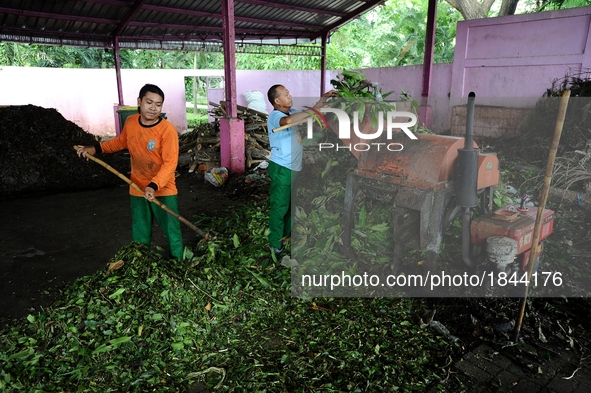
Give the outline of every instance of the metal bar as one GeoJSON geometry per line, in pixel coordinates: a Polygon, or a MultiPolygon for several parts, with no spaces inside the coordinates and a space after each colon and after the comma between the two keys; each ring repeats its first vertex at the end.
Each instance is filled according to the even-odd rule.
{"type": "MultiPolygon", "coordinates": [[[[202,40],[186,41],[188,37],[176,36],[169,36],[156,39],[150,36],[138,36],[134,37],[124,36],[119,36],[119,49],[131,49],[158,50],[163,49],[174,50],[179,49],[200,52],[221,52],[223,49],[220,41],[206,41],[202,40]]],[[[6,42],[14,42],[32,44],[89,47],[108,49],[113,49],[112,37],[108,36],[101,37],[86,35],[80,35],[71,37],[62,33],[44,31],[42,36],[23,36],[22,32],[16,31],[12,33],[11,29],[0,28],[0,40],[6,42]]],[[[257,44],[246,43],[235,45],[236,53],[270,54],[281,55],[286,54],[302,56],[321,56],[321,46],[313,46],[270,44],[257,44]]]]}
{"type": "MultiPolygon", "coordinates": [[[[149,10],[160,12],[176,13],[179,14],[218,19],[223,19],[223,12],[221,14],[177,8],[152,5],[146,5],[142,8],[149,10]]],[[[256,18],[244,17],[234,15],[234,21],[262,24],[266,24],[274,26],[278,24],[276,20],[268,20],[256,18]]],[[[317,25],[305,24],[282,21],[281,26],[308,28],[317,28],[317,25]]]]}
{"type": "Polygon", "coordinates": [[[90,3],[102,4],[109,5],[127,7],[129,6],[129,2],[122,0],[80,0],[82,1],[90,3]]]}
{"type": "MultiPolygon", "coordinates": [[[[200,30],[222,31],[223,27],[216,26],[190,25],[174,24],[154,22],[142,22],[134,21],[129,23],[129,26],[138,27],[148,27],[155,28],[155,27],[172,29],[189,30],[202,31],[200,30]]],[[[291,27],[297,27],[303,30],[309,30],[312,25],[291,24],[291,27]]],[[[243,31],[248,32],[255,32],[260,33],[262,30],[252,29],[242,29],[243,31]]],[[[280,26],[290,26],[290,24],[282,22],[280,26]]],[[[272,29],[270,30],[275,31],[288,31],[290,30],[272,29]]],[[[267,23],[273,23],[275,26],[278,23],[274,21],[270,21],[267,23]]],[[[237,31],[240,29],[236,29],[237,31]]]]}
{"type": "Polygon", "coordinates": [[[473,139],[474,135],[473,128],[474,119],[475,103],[475,92],[470,92],[468,96],[467,108],[466,123],[466,128],[464,150],[473,150],[473,139]]]}
{"type": "Polygon", "coordinates": [[[141,9],[144,2],[144,0],[136,0],[132,7],[130,8],[124,17],[119,23],[115,29],[113,33],[113,36],[119,36],[124,30],[135,14],[141,9]]]}
{"type": "MultiPolygon", "coordinates": [[[[323,9],[304,7],[299,6],[295,5],[262,0],[241,0],[240,3],[245,3],[258,5],[267,6],[275,8],[290,9],[313,13],[323,14],[341,17],[345,15],[345,14],[341,12],[323,9]]],[[[129,3],[125,1],[121,0],[80,0],[83,1],[93,3],[110,5],[117,6],[128,7],[129,3]]],[[[149,6],[152,8],[158,8],[161,6],[149,6]]],[[[149,8],[143,7],[147,10],[149,8]]]]}
{"type": "Polygon", "coordinates": [[[120,59],[119,52],[119,46],[118,37],[115,37],[114,42],[114,51],[115,63],[116,79],[118,95],[118,99],[119,105],[124,105],[123,93],[122,92],[121,69],[120,59]]]}
{"type": "Polygon", "coordinates": [[[321,47],[322,45],[321,60],[321,71],[320,96],[321,96],[325,93],[326,75],[326,59],[327,55],[326,51],[326,47],[329,35],[329,33],[327,33],[322,36],[322,42],[321,47]]]}
{"type": "Polygon", "coordinates": [[[368,0],[361,6],[350,12],[336,22],[326,27],[313,36],[312,35],[311,39],[315,39],[321,37],[325,34],[329,33],[361,15],[362,14],[379,5],[383,4],[385,0],[368,0]]]}
{"type": "Polygon", "coordinates": [[[274,8],[287,9],[300,11],[319,14],[329,15],[333,16],[342,17],[346,15],[345,13],[323,9],[305,7],[299,6],[292,4],[281,3],[262,0],[238,0],[238,2],[271,7],[274,8]]]}
{"type": "MultiPolygon", "coordinates": [[[[189,51],[204,52],[223,52],[222,44],[218,42],[204,42],[200,41],[188,42],[183,42],[179,39],[175,40],[158,40],[145,38],[145,41],[131,40],[126,42],[125,37],[119,37],[119,45],[120,49],[132,49],[155,50],[161,49],[174,50],[180,49],[189,51]]],[[[53,35],[50,37],[31,37],[12,35],[5,35],[0,32],[0,40],[7,42],[14,42],[32,44],[50,45],[73,46],[90,47],[108,49],[113,49],[112,39],[106,37],[101,41],[92,38],[82,37],[75,39],[66,38],[59,35],[53,35]]],[[[242,45],[236,45],[236,53],[272,54],[279,55],[286,54],[302,56],[320,56],[320,47],[305,47],[271,44],[246,44],[242,45]]]]}
{"type": "Polygon", "coordinates": [[[428,6],[427,25],[423,66],[422,83],[422,90],[421,95],[423,98],[423,104],[427,104],[426,99],[430,94],[432,70],[433,62],[434,46],[436,26],[437,0],[429,0],[428,6]]]}
{"type": "MultiPolygon", "coordinates": [[[[271,28],[263,31],[258,29],[244,28],[236,28],[235,32],[241,35],[243,40],[255,40],[280,39],[295,39],[300,38],[305,39],[309,39],[310,29],[297,31],[271,28]]],[[[0,27],[0,31],[9,31],[16,35],[23,35],[23,31],[32,36],[37,36],[41,37],[51,35],[58,35],[61,37],[71,37],[71,39],[76,39],[76,37],[89,37],[95,39],[102,37],[97,35],[59,31],[38,30],[23,28],[0,27]]],[[[199,32],[203,31],[217,33],[212,36],[207,35],[206,38],[218,38],[216,35],[223,32],[223,28],[219,26],[201,26],[185,25],[163,24],[134,22],[130,22],[127,26],[140,27],[159,27],[171,29],[188,30],[199,32]]],[[[186,40],[188,36],[170,35],[167,34],[160,37],[150,36],[120,36],[130,39],[142,39],[151,40],[156,39],[171,40],[186,40]]],[[[114,20],[111,24],[115,24],[118,22],[114,20]]]]}
{"type": "Polygon", "coordinates": [[[78,22],[86,22],[102,24],[118,24],[120,20],[100,18],[79,16],[80,15],[72,15],[58,14],[34,11],[9,8],[4,7],[0,7],[0,13],[15,15],[19,16],[32,17],[53,19],[73,21],[78,22]]]}
{"type": "MultiPolygon", "coordinates": [[[[68,15],[16,9],[0,7],[0,13],[29,17],[43,18],[72,21],[86,23],[92,23],[110,25],[119,25],[120,21],[115,19],[111,19],[81,16],[79,15],[68,15]]],[[[174,13],[212,18],[217,19],[222,19],[222,15],[204,12],[156,6],[144,5],[139,8],[148,10],[174,13]]],[[[202,30],[204,26],[168,24],[134,21],[130,21],[127,26],[146,27],[160,27],[186,29],[202,30]]],[[[233,19],[237,21],[260,24],[272,26],[277,26],[277,21],[237,16],[233,19]]],[[[318,27],[318,25],[297,23],[282,21],[280,25],[286,27],[300,28],[308,32],[318,27]]],[[[220,27],[216,28],[212,26],[217,31],[222,31],[220,27]]],[[[273,30],[281,31],[278,28],[273,30]]],[[[261,30],[252,30],[259,32],[261,30]]]]}

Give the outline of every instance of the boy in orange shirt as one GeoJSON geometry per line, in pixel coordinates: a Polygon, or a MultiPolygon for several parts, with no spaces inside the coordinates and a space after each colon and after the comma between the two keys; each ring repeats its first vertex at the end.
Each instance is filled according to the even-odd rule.
{"type": "Polygon", "coordinates": [[[155,217],[169,242],[170,253],[173,258],[182,259],[184,250],[179,220],[151,202],[157,197],[165,205],[178,214],[178,193],[175,182],[175,172],[178,162],[179,149],[177,132],[172,124],[160,116],[165,95],[157,85],[147,84],[140,90],[137,101],[139,114],[128,117],[121,133],[118,137],[105,142],[98,143],[94,146],[78,146],[78,156],[84,157],[98,153],[113,153],[127,148],[131,158],[131,173],[130,180],[144,190],[143,194],[130,186],[132,225],[132,240],[150,245],[151,243],[153,218],[155,217]]]}

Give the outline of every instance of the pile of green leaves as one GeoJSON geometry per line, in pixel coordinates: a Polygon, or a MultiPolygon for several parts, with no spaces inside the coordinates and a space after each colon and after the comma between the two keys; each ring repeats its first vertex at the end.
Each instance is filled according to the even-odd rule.
{"type": "Polygon", "coordinates": [[[266,245],[268,206],[265,202],[234,211],[229,218],[200,218],[197,223],[205,230],[216,230],[212,237],[187,250],[185,261],[166,260],[140,244],[133,243],[121,249],[112,260],[118,264],[76,281],[53,306],[0,331],[0,390],[7,392],[174,392],[185,391],[197,383],[204,384],[208,390],[246,392],[424,391],[444,379],[450,366],[448,355],[454,347],[432,331],[420,329],[411,299],[337,299],[333,298],[307,299],[292,298],[290,294],[290,270],[283,267],[266,245]]]}
{"type": "Polygon", "coordinates": [[[371,116],[373,126],[377,126],[378,116],[378,112],[388,113],[386,112],[395,110],[395,106],[383,100],[385,98],[389,96],[392,92],[384,93],[377,83],[373,83],[367,80],[365,74],[355,71],[343,70],[336,78],[330,81],[333,86],[339,93],[338,97],[331,99],[330,106],[341,109],[350,115],[356,112],[360,122],[367,116],[371,116]]]}

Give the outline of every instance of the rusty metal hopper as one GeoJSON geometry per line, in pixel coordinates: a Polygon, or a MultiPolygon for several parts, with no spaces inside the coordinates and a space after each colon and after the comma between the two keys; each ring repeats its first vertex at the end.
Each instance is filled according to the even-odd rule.
{"type": "MultiPolygon", "coordinates": [[[[459,149],[463,147],[464,139],[457,137],[422,134],[417,135],[418,140],[411,140],[404,133],[393,136],[392,143],[398,143],[404,147],[399,153],[382,148],[378,151],[364,152],[360,154],[357,173],[364,176],[386,179],[397,184],[436,190],[444,188],[447,182],[454,179],[456,161],[459,149]]],[[[477,148],[475,142],[473,147],[477,148]]]]}

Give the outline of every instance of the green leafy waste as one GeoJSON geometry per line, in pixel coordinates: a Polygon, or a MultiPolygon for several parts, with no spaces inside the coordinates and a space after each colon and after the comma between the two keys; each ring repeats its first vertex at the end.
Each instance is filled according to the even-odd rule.
{"type": "Polygon", "coordinates": [[[448,355],[455,345],[418,326],[411,299],[297,299],[290,296],[290,272],[275,261],[266,244],[268,206],[264,203],[235,211],[230,218],[201,218],[198,223],[202,228],[218,231],[213,238],[194,247],[185,261],[166,260],[142,245],[134,243],[119,249],[112,262],[122,261],[123,265],[117,270],[107,268],[92,275],[78,279],[52,307],[24,319],[0,332],[0,392],[181,392],[198,382],[215,391],[258,392],[425,391],[428,386],[435,386],[447,376],[448,355]]]}
{"type": "MultiPolygon", "coordinates": [[[[355,121],[352,115],[356,114],[360,122],[369,117],[371,120],[371,127],[375,129],[378,125],[380,117],[380,113],[385,114],[392,111],[396,111],[396,101],[385,101],[394,91],[383,92],[378,83],[367,80],[366,75],[358,71],[344,70],[329,82],[338,92],[338,96],[333,98],[328,102],[331,107],[340,109],[346,112],[351,117],[351,121],[355,121]]],[[[397,102],[405,103],[409,104],[409,109],[413,114],[418,115],[419,109],[419,103],[414,99],[405,91],[401,88],[400,97],[397,102]]],[[[433,134],[430,130],[423,126],[416,124],[411,128],[414,133],[424,133],[433,134]]]]}
{"type": "Polygon", "coordinates": [[[337,107],[349,114],[358,113],[359,121],[363,121],[366,116],[371,116],[373,128],[378,124],[378,116],[380,112],[385,113],[396,110],[394,105],[383,100],[393,92],[383,93],[381,88],[379,88],[378,83],[373,83],[367,80],[365,74],[356,71],[344,70],[335,77],[337,78],[329,81],[338,92],[338,97],[331,99],[330,104],[331,107],[337,107]]]}

